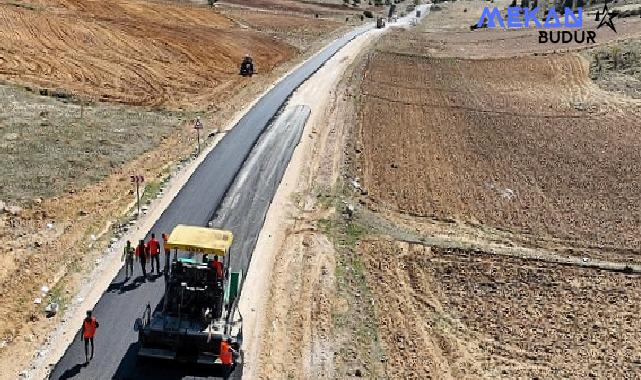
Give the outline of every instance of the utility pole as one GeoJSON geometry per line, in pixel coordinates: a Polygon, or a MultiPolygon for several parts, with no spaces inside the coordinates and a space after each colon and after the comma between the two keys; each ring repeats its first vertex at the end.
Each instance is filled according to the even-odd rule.
{"type": "Polygon", "coordinates": [[[130,178],[131,178],[131,182],[135,184],[136,188],[136,194],[137,206],[138,214],[139,216],[141,211],[140,204],[140,194],[139,190],[140,184],[144,182],[144,176],[140,175],[131,175],[130,178]]]}
{"type": "Polygon", "coordinates": [[[195,122],[194,129],[196,130],[197,134],[197,147],[198,155],[200,155],[200,130],[204,129],[203,128],[203,125],[199,118],[200,117],[197,117],[195,122]]]}

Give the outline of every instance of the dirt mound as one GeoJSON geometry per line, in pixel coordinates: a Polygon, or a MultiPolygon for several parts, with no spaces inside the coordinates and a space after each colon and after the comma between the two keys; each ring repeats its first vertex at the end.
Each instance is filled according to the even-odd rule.
{"type": "Polygon", "coordinates": [[[297,53],[293,47],[258,32],[238,28],[231,20],[208,8],[154,2],[121,0],[107,1],[43,1],[28,7],[18,7],[8,4],[0,4],[0,22],[5,26],[0,33],[3,43],[0,47],[0,78],[33,86],[54,89],[62,88],[68,92],[93,99],[138,105],[189,105],[212,104],[228,96],[243,81],[236,74],[241,57],[246,53],[251,53],[263,73],[269,72],[277,65],[292,58],[297,53]]]}
{"type": "Polygon", "coordinates": [[[420,57],[378,52],[370,57],[362,87],[361,125],[363,181],[371,199],[394,209],[414,215],[467,220],[495,227],[511,229],[537,236],[561,238],[579,245],[598,245],[639,248],[637,230],[641,188],[635,174],[641,170],[639,127],[640,106],[614,94],[601,92],[588,78],[587,62],[574,55],[480,60],[420,57]]]}

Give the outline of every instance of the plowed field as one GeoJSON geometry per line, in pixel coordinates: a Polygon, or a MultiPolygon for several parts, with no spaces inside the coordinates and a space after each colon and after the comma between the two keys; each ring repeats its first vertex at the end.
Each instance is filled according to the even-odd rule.
{"type": "Polygon", "coordinates": [[[41,88],[62,89],[68,93],[92,99],[139,105],[199,105],[227,98],[243,82],[236,73],[243,54],[252,53],[260,72],[267,73],[278,65],[292,58],[297,53],[295,48],[262,33],[237,27],[233,21],[208,8],[138,0],[91,1],[69,0],[41,0],[20,6],[0,2],[0,40],[0,78],[41,88]]]}
{"type": "Polygon", "coordinates": [[[267,9],[265,8],[281,11],[302,13],[309,14],[318,14],[322,15],[343,13],[350,10],[350,8],[344,6],[341,2],[333,0],[303,1],[291,0],[226,0],[227,3],[239,5],[245,7],[267,9]]]}
{"type": "Polygon", "coordinates": [[[496,59],[472,59],[421,57],[379,51],[370,56],[362,87],[361,130],[364,185],[375,202],[390,208],[414,215],[465,220],[539,236],[565,239],[576,244],[639,248],[638,228],[641,223],[641,183],[638,179],[641,169],[641,144],[640,105],[611,93],[600,91],[588,78],[587,62],[574,55],[496,59]]]}
{"type": "Polygon", "coordinates": [[[638,372],[641,361],[640,332],[641,328],[639,288],[641,279],[636,275],[590,270],[461,251],[450,251],[386,241],[364,243],[360,250],[365,265],[368,282],[373,289],[382,344],[388,356],[396,358],[386,366],[390,378],[424,379],[429,378],[573,378],[626,378],[638,372]]]}

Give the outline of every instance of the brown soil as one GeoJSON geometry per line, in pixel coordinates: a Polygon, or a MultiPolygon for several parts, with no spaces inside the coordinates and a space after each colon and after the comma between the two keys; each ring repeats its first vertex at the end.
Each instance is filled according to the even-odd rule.
{"type": "Polygon", "coordinates": [[[379,51],[369,57],[362,89],[361,129],[363,182],[373,202],[413,215],[469,220],[499,228],[506,228],[537,236],[560,238],[578,244],[640,249],[638,238],[640,191],[637,175],[641,170],[639,128],[640,105],[616,94],[601,92],[589,79],[587,63],[577,55],[491,59],[440,58],[399,54],[379,51]]]}
{"type": "Polygon", "coordinates": [[[309,15],[294,15],[287,13],[270,13],[266,14],[259,12],[245,10],[231,9],[225,11],[225,14],[232,18],[242,26],[263,32],[296,47],[299,51],[307,51],[315,46],[310,42],[333,36],[335,33],[329,34],[329,30],[338,32],[344,29],[346,30],[348,26],[342,18],[338,19],[316,19],[309,15]]]}
{"type": "Polygon", "coordinates": [[[296,56],[296,50],[287,44],[253,30],[240,29],[229,19],[209,8],[138,0],[97,1],[53,0],[42,0],[36,3],[19,6],[7,3],[0,4],[0,19],[5,26],[0,34],[3,43],[0,49],[0,78],[38,88],[62,89],[64,93],[96,100],[139,105],[157,105],[203,107],[214,107],[220,101],[229,97],[246,81],[236,74],[243,54],[250,53],[263,74],[296,56]]]}
{"type": "Polygon", "coordinates": [[[639,371],[641,362],[639,293],[635,291],[641,284],[639,276],[562,266],[455,250],[445,250],[382,240],[367,242],[358,250],[366,269],[367,279],[376,297],[376,313],[384,349],[399,365],[387,365],[387,374],[392,378],[424,379],[429,378],[623,378],[639,371]]]}
{"type": "MultiPolygon", "coordinates": [[[[432,14],[425,24],[435,28],[427,33],[397,30],[387,33],[357,68],[342,97],[357,107],[338,107],[333,119],[353,124],[353,135],[341,146],[348,154],[337,150],[309,161],[312,175],[325,162],[342,161],[346,181],[330,186],[320,178],[310,188],[307,176],[297,197],[305,213],[295,213],[287,223],[295,223],[282,240],[272,242],[282,253],[267,315],[269,340],[321,341],[314,334],[316,323],[326,324],[326,313],[316,314],[327,293],[336,295],[331,301],[334,378],[359,377],[388,379],[469,378],[631,378],[640,372],[638,274],[583,268],[581,263],[595,259],[639,261],[638,181],[640,104],[629,97],[602,89],[591,81],[588,50],[566,54],[550,54],[531,41],[504,39],[512,32],[470,32],[463,7],[482,7],[486,1],[452,3],[450,10],[432,14]],[[318,279],[319,267],[325,261],[335,265],[334,283],[318,279]],[[504,58],[489,56],[487,47],[498,45],[504,58]],[[289,288],[280,276],[291,279],[296,286],[289,288]],[[574,258],[561,264],[557,260],[571,254],[574,258]],[[335,245],[327,248],[325,237],[335,245]]],[[[299,360],[314,356],[275,349],[263,357],[263,377],[309,378],[299,360]]],[[[319,378],[329,373],[318,369],[319,378]]]]}
{"type": "MultiPolygon", "coordinates": [[[[420,55],[451,57],[473,57],[490,58],[520,56],[524,54],[547,54],[588,49],[618,41],[641,38],[641,19],[634,17],[616,20],[617,34],[606,28],[599,29],[596,38],[596,44],[578,44],[574,42],[565,44],[540,44],[538,31],[534,29],[480,29],[470,32],[470,26],[477,24],[485,6],[490,5],[505,9],[511,2],[504,0],[496,0],[493,5],[483,1],[460,1],[437,5],[442,9],[431,12],[417,30],[397,32],[380,42],[379,49],[388,51],[420,55]]],[[[583,30],[596,30],[598,25],[592,13],[585,13],[583,30]]]]}
{"type": "Polygon", "coordinates": [[[225,3],[237,5],[249,8],[256,8],[269,9],[277,11],[292,12],[307,14],[318,14],[324,16],[342,14],[350,11],[350,8],[346,7],[340,2],[329,0],[308,1],[286,0],[225,0],[225,3]]]}

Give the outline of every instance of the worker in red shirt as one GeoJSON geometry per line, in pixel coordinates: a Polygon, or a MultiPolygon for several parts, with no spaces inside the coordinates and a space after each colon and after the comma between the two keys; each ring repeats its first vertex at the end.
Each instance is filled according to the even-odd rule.
{"type": "Polygon", "coordinates": [[[169,271],[170,261],[170,250],[166,245],[168,241],[168,235],[164,233],[162,235],[163,242],[163,246],[165,257],[165,267],[164,272],[165,270],[165,275],[167,275],[169,271]]]}
{"type": "Polygon", "coordinates": [[[160,246],[159,242],[155,238],[155,234],[152,232],[150,241],[147,244],[147,246],[151,260],[151,273],[155,272],[154,271],[154,262],[155,264],[155,269],[157,274],[161,273],[160,272],[159,256],[160,250],[160,246]]]}
{"type": "Polygon", "coordinates": [[[220,345],[220,351],[219,356],[223,366],[223,378],[228,379],[231,374],[233,370],[233,365],[234,363],[233,356],[235,352],[227,340],[223,338],[220,345]]]}
{"type": "Polygon", "coordinates": [[[215,270],[217,280],[222,280],[223,278],[223,266],[222,262],[218,261],[218,257],[214,256],[213,260],[210,263],[211,268],[215,270]]]}
{"type": "Polygon", "coordinates": [[[135,250],[135,254],[138,259],[139,260],[140,260],[141,267],[144,279],[147,279],[146,265],[148,253],[144,243],[144,240],[140,240],[138,245],[135,250]]]}
{"type": "Polygon", "coordinates": [[[87,311],[86,315],[87,315],[83,322],[81,333],[81,340],[84,340],[85,352],[86,363],[93,359],[94,353],[94,338],[96,330],[99,326],[99,324],[95,317],[92,316],[92,311],[87,311]],[[89,357],[88,348],[89,344],[91,344],[91,354],[89,357]]]}

